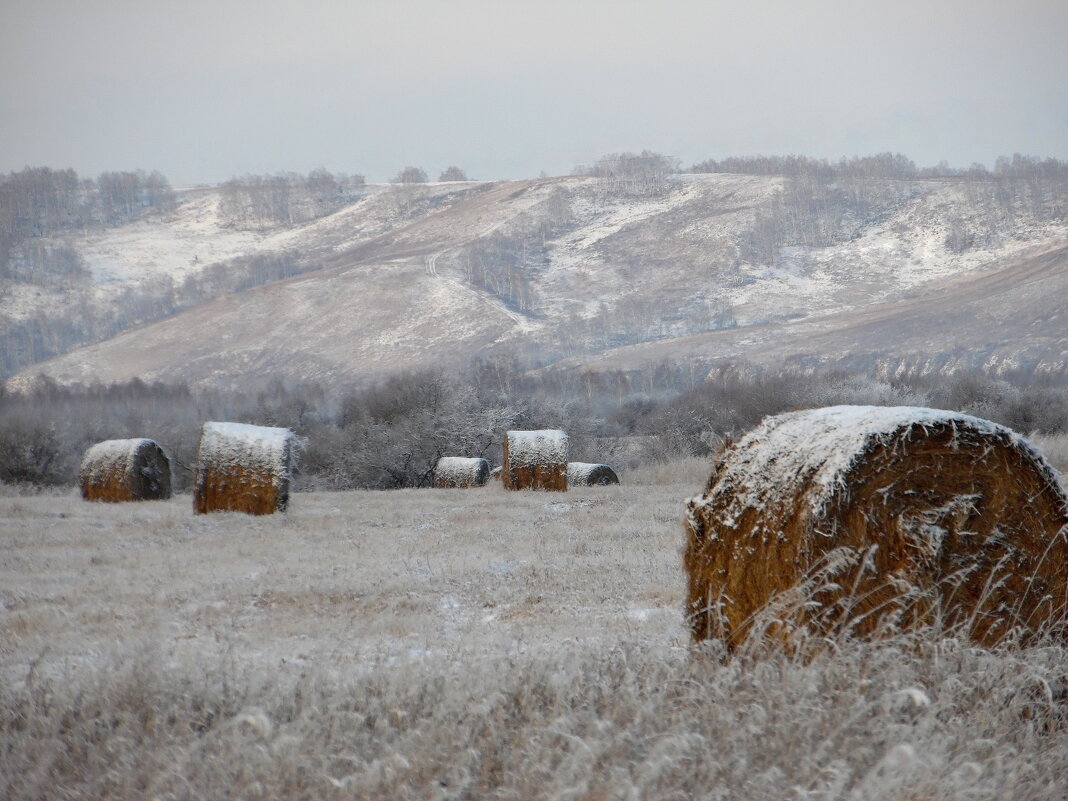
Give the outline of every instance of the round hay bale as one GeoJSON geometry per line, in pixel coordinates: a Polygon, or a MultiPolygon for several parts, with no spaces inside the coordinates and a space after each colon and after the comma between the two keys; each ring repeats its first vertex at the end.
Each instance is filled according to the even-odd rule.
{"type": "Polygon", "coordinates": [[[1030,444],[1007,428],[971,416],[923,408],[838,406],[770,417],[720,456],[704,493],[688,504],[684,561],[688,579],[688,607],[693,638],[721,637],[734,649],[751,634],[789,640],[796,634],[872,636],[936,622],[989,646],[1013,632],[1025,642],[1045,628],[1063,623],[1068,591],[1068,503],[1050,466],[1030,444]]]}
{"type": "Polygon", "coordinates": [[[569,462],[567,468],[567,480],[569,486],[595,486],[616,485],[620,483],[618,476],[612,468],[605,464],[577,462],[569,462]]]}
{"type": "Polygon", "coordinates": [[[569,441],[567,433],[561,430],[534,430],[530,431],[507,431],[503,446],[503,458],[502,483],[507,490],[536,489],[558,491],[567,491],[567,465],[569,441]]]}
{"type": "Polygon", "coordinates": [[[490,472],[490,477],[492,480],[501,481],[502,479],[502,466],[498,465],[493,468],[490,472]]]}
{"type": "Polygon", "coordinates": [[[203,428],[194,475],[193,500],[195,514],[217,511],[238,511],[256,515],[270,514],[287,509],[295,455],[295,436],[289,429],[220,422],[206,422],[203,428]]]}
{"type": "Polygon", "coordinates": [[[160,446],[151,439],[135,438],[102,441],[89,448],[84,455],[79,469],[79,481],[82,498],[89,501],[122,502],[169,499],[172,493],[172,477],[169,459],[160,446]]]}
{"type": "Polygon", "coordinates": [[[451,457],[441,457],[435,466],[433,486],[437,488],[467,488],[480,487],[485,485],[489,477],[490,470],[488,460],[481,458],[451,457]]]}

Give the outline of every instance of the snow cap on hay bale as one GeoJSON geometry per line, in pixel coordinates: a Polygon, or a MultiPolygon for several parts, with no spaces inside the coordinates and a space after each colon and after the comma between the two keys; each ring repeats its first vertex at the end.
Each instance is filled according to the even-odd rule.
{"type": "Polygon", "coordinates": [[[619,485],[620,481],[617,475],[611,467],[605,464],[577,462],[569,462],[567,466],[567,480],[569,486],[619,485]]]}
{"type": "Polygon", "coordinates": [[[531,431],[507,431],[503,446],[503,460],[502,479],[505,490],[535,489],[567,491],[567,465],[569,442],[568,434],[561,430],[535,430],[531,431]]]}
{"type": "Polygon", "coordinates": [[[441,457],[435,466],[433,487],[438,488],[465,488],[480,487],[485,485],[489,477],[490,470],[488,460],[481,458],[451,457],[441,457]]]}
{"type": "Polygon", "coordinates": [[[194,479],[194,512],[200,514],[216,511],[238,511],[256,515],[270,514],[287,508],[294,458],[294,433],[289,429],[220,422],[206,422],[203,427],[194,479]]]}
{"type": "Polygon", "coordinates": [[[120,502],[168,499],[172,493],[171,467],[168,457],[156,442],[150,439],[138,438],[102,441],[90,447],[83,456],[79,472],[79,480],[82,498],[89,501],[120,502]]]}
{"type": "Polygon", "coordinates": [[[720,636],[734,649],[751,633],[789,640],[792,632],[831,635],[837,632],[869,637],[887,631],[939,621],[984,645],[993,645],[1012,631],[1026,643],[1041,629],[1063,621],[1068,590],[1068,503],[1050,466],[1029,443],[1011,430],[972,416],[922,408],[837,406],[770,417],[720,456],[703,495],[689,501],[684,562],[688,578],[688,608],[694,640],[720,636]]]}

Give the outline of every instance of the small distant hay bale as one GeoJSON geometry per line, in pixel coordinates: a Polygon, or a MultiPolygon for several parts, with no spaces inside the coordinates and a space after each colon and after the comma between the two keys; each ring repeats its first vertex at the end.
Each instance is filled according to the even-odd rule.
{"type": "Polygon", "coordinates": [[[498,465],[493,468],[490,472],[490,477],[492,480],[501,481],[502,479],[502,466],[498,465]]]}
{"type": "Polygon", "coordinates": [[[688,577],[688,609],[693,639],[722,638],[732,650],[749,637],[799,643],[795,637],[849,635],[868,637],[938,623],[988,647],[1011,635],[1026,643],[1044,629],[1063,627],[1068,590],[1068,503],[1051,468],[1030,444],[1007,428],[967,415],[921,408],[838,406],[770,417],[720,456],[705,491],[688,504],[685,566],[688,577]]]}
{"type": "Polygon", "coordinates": [[[605,464],[577,462],[570,462],[567,466],[567,480],[569,486],[593,486],[616,485],[620,483],[618,476],[612,468],[605,464]]]}
{"type": "Polygon", "coordinates": [[[536,430],[532,431],[508,431],[503,444],[503,458],[502,479],[504,487],[509,490],[536,489],[558,491],[567,491],[567,467],[569,440],[567,433],[561,430],[536,430]]]}
{"type": "Polygon", "coordinates": [[[484,486],[489,478],[490,470],[488,460],[481,458],[449,457],[441,457],[435,466],[433,487],[438,488],[470,488],[484,486]]]}
{"type": "Polygon", "coordinates": [[[169,459],[160,446],[152,439],[136,438],[103,441],[92,446],[84,454],[79,473],[79,480],[82,497],[87,501],[122,502],[169,499],[172,493],[172,479],[169,459]]]}
{"type": "Polygon", "coordinates": [[[194,477],[193,503],[196,515],[217,511],[237,511],[255,515],[270,514],[287,509],[295,455],[295,436],[289,429],[220,422],[206,422],[203,428],[194,477]]]}

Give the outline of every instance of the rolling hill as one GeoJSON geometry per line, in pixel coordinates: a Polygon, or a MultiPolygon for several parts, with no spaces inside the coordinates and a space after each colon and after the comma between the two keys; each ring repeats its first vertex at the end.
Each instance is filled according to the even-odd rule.
{"type": "MultiPolygon", "coordinates": [[[[785,178],[773,176],[713,174],[678,176],[665,192],[622,191],[590,177],[369,187],[363,196],[332,214],[302,225],[236,229],[220,216],[216,188],[182,191],[176,212],[160,220],[143,221],[71,242],[92,270],[94,304],[121,304],[148,281],[180,289],[184,281],[223,273],[236,259],[285,254],[299,274],[235,291],[209,292],[180,312],[27,367],[8,381],[16,389],[41,372],[63,383],[115,382],[135,377],[221,387],[257,385],[273,377],[351,386],[408,367],[460,367],[472,359],[519,351],[554,370],[634,370],[661,360],[685,360],[708,368],[733,359],[771,367],[825,365],[853,369],[944,371],[965,367],[1068,372],[1065,314],[1068,285],[1068,224],[1017,208],[1007,215],[989,194],[964,180],[869,181],[870,202],[809,210],[783,204],[785,178]],[[808,236],[796,219],[800,210],[831,230],[808,236]]],[[[63,304],[63,295],[38,296],[10,286],[0,298],[0,313],[17,320],[63,304]]]]}

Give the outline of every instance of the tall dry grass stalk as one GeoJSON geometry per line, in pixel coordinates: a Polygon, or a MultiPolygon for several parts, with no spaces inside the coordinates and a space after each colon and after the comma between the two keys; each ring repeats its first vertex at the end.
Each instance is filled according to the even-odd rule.
{"type": "Polygon", "coordinates": [[[665,462],[652,462],[628,471],[621,475],[621,480],[629,486],[654,486],[675,485],[686,488],[687,498],[697,494],[707,481],[712,461],[710,457],[684,457],[676,460],[665,462]]]}
{"type": "Polygon", "coordinates": [[[979,649],[927,630],[873,644],[840,637],[821,649],[742,648],[724,665],[722,643],[689,646],[680,556],[682,504],[701,484],[685,482],[571,489],[567,495],[507,492],[495,484],[461,493],[445,490],[304,494],[287,516],[190,515],[188,495],[150,505],[90,505],[70,496],[0,498],[0,798],[187,799],[690,799],[1063,799],[1068,760],[1064,689],[1068,650],[1050,638],[1028,648],[979,649]]]}
{"type": "Polygon", "coordinates": [[[1068,598],[1068,500],[1058,488],[1053,470],[1031,445],[1003,427],[965,415],[910,407],[839,406],[772,416],[726,451],[713,468],[705,494],[688,504],[686,557],[693,636],[700,641],[712,632],[737,648],[747,637],[754,620],[779,598],[799,594],[790,621],[758,631],[761,637],[780,629],[786,638],[797,627],[831,636],[844,629],[858,636],[881,636],[884,630],[940,624],[987,646],[1060,624],[1068,598]]]}
{"type": "Polygon", "coordinates": [[[56,683],[34,679],[0,689],[0,795],[6,798],[183,799],[478,799],[482,798],[815,799],[1062,800],[1068,771],[1068,725],[1063,706],[1065,650],[1051,646],[990,652],[959,643],[914,637],[875,644],[851,643],[805,662],[776,653],[719,664],[715,652],[687,655],[630,643],[599,649],[564,643],[552,657],[523,654],[486,660],[416,663],[401,669],[388,665],[361,677],[342,678],[314,671],[290,680],[267,682],[231,672],[226,662],[172,667],[136,657],[56,683]]]}

